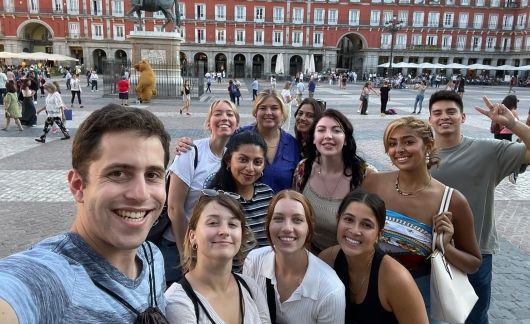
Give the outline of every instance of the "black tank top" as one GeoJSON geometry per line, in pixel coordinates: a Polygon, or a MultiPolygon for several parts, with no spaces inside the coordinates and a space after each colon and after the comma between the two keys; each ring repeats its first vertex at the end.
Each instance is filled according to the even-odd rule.
{"type": "Polygon", "coordinates": [[[381,304],[378,292],[378,275],[381,262],[385,254],[378,248],[376,248],[371,267],[367,293],[364,300],[361,304],[356,304],[350,300],[349,287],[349,279],[347,259],[343,251],[339,250],[334,263],[334,268],[337,274],[345,286],[346,302],[345,324],[382,323],[398,323],[394,313],[385,310],[381,304]]]}

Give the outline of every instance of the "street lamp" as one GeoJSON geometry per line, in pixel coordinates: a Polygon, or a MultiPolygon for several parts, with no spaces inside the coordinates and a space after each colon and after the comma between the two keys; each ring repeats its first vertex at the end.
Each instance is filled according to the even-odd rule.
{"type": "Polygon", "coordinates": [[[385,26],[391,34],[391,42],[390,53],[389,70],[388,75],[390,79],[392,76],[393,53],[394,47],[394,42],[395,35],[400,29],[403,22],[402,20],[398,21],[396,15],[394,15],[391,21],[386,21],[385,26]]]}

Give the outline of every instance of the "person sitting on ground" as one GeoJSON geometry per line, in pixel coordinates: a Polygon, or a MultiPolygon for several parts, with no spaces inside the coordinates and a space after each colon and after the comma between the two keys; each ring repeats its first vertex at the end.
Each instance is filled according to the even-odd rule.
{"type": "Polygon", "coordinates": [[[170,138],[161,121],[152,113],[144,109],[133,109],[111,104],[93,112],[78,128],[72,146],[72,168],[68,173],[68,185],[76,204],[76,212],[74,222],[69,232],[45,239],[28,250],[0,259],[0,323],[134,323],[138,317],[155,311],[160,319],[166,307],[163,260],[158,248],[145,240],[150,229],[159,216],[165,201],[164,173],[169,160],[169,148],[170,138]]]}

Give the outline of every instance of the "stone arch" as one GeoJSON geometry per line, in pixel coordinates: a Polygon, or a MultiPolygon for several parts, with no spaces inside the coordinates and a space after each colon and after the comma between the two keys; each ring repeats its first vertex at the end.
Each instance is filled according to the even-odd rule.
{"type": "Polygon", "coordinates": [[[233,60],[234,64],[234,78],[245,78],[245,68],[247,59],[244,54],[239,53],[235,55],[234,56],[233,60]]]}
{"type": "Polygon", "coordinates": [[[364,55],[361,50],[368,47],[367,45],[368,43],[366,39],[362,34],[355,32],[348,32],[340,37],[337,43],[337,60],[336,67],[342,69],[361,71],[363,70],[363,63],[365,59],[364,55]]]}
{"type": "Polygon", "coordinates": [[[255,54],[252,60],[252,77],[255,78],[260,78],[263,76],[265,59],[264,59],[263,55],[259,54],[255,54]]]}
{"type": "Polygon", "coordinates": [[[19,39],[23,39],[25,27],[30,24],[34,24],[34,23],[42,25],[47,29],[50,34],[52,39],[55,37],[54,32],[51,26],[44,21],[35,19],[30,19],[21,23],[17,28],[17,33],[16,31],[17,36],[19,39]]]}

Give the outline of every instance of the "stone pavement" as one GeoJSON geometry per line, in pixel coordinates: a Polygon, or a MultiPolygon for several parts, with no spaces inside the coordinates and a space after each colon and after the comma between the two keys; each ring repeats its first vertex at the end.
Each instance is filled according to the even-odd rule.
{"type": "MultiPolygon", "coordinates": [[[[0,133],[0,257],[19,251],[43,238],[68,229],[73,219],[75,207],[67,186],[66,174],[70,166],[71,141],[59,141],[61,134],[49,134],[46,144],[37,143],[32,139],[41,134],[44,118],[41,113],[38,126],[18,133],[13,124],[8,132],[0,133]]],[[[494,257],[492,305],[490,312],[491,323],[530,323],[530,245],[528,238],[530,234],[530,172],[520,176],[516,186],[505,180],[497,187],[495,205],[497,226],[501,240],[501,253],[494,257]]],[[[397,108],[399,115],[381,118],[379,114],[379,97],[371,96],[367,117],[356,114],[362,82],[354,85],[349,83],[346,90],[327,84],[317,86],[316,97],[327,101],[327,107],[341,110],[352,120],[359,149],[367,160],[381,170],[390,170],[392,166],[384,152],[382,141],[383,130],[389,120],[411,113],[416,93],[411,89],[391,90],[388,108],[397,108]]],[[[177,113],[183,101],[155,99],[148,105],[132,105],[151,110],[164,122],[173,139],[182,136],[200,138],[207,134],[203,126],[209,104],[214,98],[228,97],[226,82],[212,84],[212,93],[206,94],[198,101],[192,101],[191,117],[182,116],[177,113]]],[[[495,101],[500,101],[507,93],[507,87],[474,87],[468,86],[464,98],[467,120],[463,127],[466,135],[489,138],[489,121],[471,108],[481,104],[481,96],[486,94],[495,101]]],[[[92,93],[84,87],[82,97],[85,109],[73,108],[74,119],[66,124],[73,134],[80,122],[86,118],[93,110],[111,102],[119,103],[118,98],[103,98],[101,92],[92,93]]],[[[251,90],[244,88],[242,92],[243,96],[240,109],[242,126],[253,122],[251,111],[251,90]]],[[[519,113],[524,120],[530,106],[530,89],[518,88],[519,113]]],[[[434,89],[428,88],[421,117],[428,118],[428,98],[434,89]]],[[[283,128],[292,132],[293,122],[292,118],[283,128]]],[[[262,88],[269,87],[268,82],[260,81],[262,88]]],[[[63,93],[65,102],[69,103],[69,95],[63,93]]],[[[40,97],[38,107],[43,105],[40,97]]],[[[5,123],[2,115],[0,123],[5,123]]]]}

